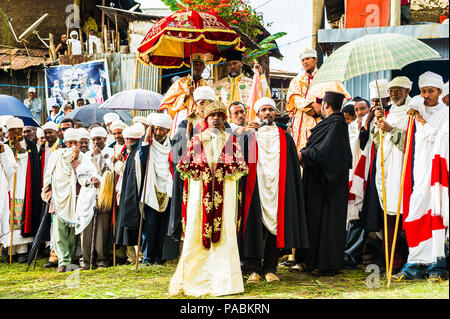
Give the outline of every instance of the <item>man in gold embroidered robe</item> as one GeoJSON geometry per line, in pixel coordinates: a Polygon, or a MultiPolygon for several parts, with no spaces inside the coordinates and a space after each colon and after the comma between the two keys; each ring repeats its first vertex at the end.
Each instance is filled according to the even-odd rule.
{"type": "MultiPolygon", "coordinates": [[[[228,108],[233,102],[241,102],[246,107],[249,98],[251,94],[253,80],[245,76],[242,71],[243,66],[242,57],[242,52],[238,51],[232,51],[226,54],[228,76],[227,77],[216,82],[213,87],[220,99],[228,108]]],[[[261,83],[261,86],[265,96],[269,97],[271,96],[267,81],[264,75],[261,75],[260,79],[261,83]]],[[[260,73],[262,73],[262,69],[260,67],[260,73]]]]}
{"type": "Polygon", "coordinates": [[[193,96],[193,93],[196,88],[203,86],[208,86],[207,81],[201,77],[205,69],[207,60],[207,55],[197,53],[199,54],[193,54],[192,63],[192,76],[190,74],[175,81],[171,86],[165,95],[161,103],[160,110],[167,110],[173,121],[171,133],[171,138],[175,135],[178,127],[181,122],[186,119],[188,115],[192,112],[195,104],[193,96]]]}
{"type": "Polygon", "coordinates": [[[240,293],[244,291],[237,240],[237,235],[240,217],[239,210],[241,206],[238,202],[243,199],[238,194],[239,179],[247,173],[247,167],[237,140],[233,135],[225,131],[225,122],[227,109],[221,101],[215,101],[207,106],[205,113],[205,118],[208,128],[192,138],[183,156],[176,167],[183,179],[189,179],[183,195],[182,219],[184,238],[183,248],[176,271],[170,282],[169,293],[173,295],[183,293],[190,296],[212,295],[217,296],[240,293]]]}
{"type": "Polygon", "coordinates": [[[292,120],[292,134],[298,153],[305,146],[311,129],[321,120],[313,117],[314,113],[312,108],[306,101],[306,100],[311,83],[318,71],[316,66],[317,62],[317,51],[306,49],[300,56],[305,72],[298,74],[291,82],[288,91],[286,101],[286,111],[288,111],[292,120]]]}

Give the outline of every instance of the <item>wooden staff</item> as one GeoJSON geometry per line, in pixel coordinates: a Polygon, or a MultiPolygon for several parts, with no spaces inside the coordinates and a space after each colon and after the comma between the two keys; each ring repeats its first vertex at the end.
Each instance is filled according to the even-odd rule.
{"type": "MultiPolygon", "coordinates": [[[[12,262],[12,256],[13,236],[13,228],[14,222],[15,206],[15,202],[16,184],[17,174],[17,170],[16,168],[14,175],[14,180],[13,178],[14,185],[13,190],[13,194],[11,206],[12,207],[11,211],[10,222],[10,229],[11,233],[10,242],[10,259],[9,263],[11,266],[12,262]]],[[[17,150],[16,148],[14,153],[15,161],[16,163],[17,161],[17,150]]],[[[17,138],[16,136],[15,139],[17,138]]]]}
{"type": "Polygon", "coordinates": [[[402,203],[402,198],[405,178],[406,172],[407,160],[408,160],[412,134],[412,123],[413,125],[415,111],[410,109],[409,114],[408,132],[407,136],[406,147],[403,164],[402,170],[401,183],[397,208],[396,216],[396,220],[393,241],[391,251],[390,263],[388,275],[388,283],[387,287],[389,288],[391,283],[391,279],[393,267],[393,263],[395,250],[396,246],[396,241],[398,232],[400,215],[400,211],[402,203]]]}
{"type": "Polygon", "coordinates": [[[82,29],[79,29],[79,39],[81,47],[81,54],[85,53],[84,52],[84,46],[83,42],[82,29]]]}
{"type": "Polygon", "coordinates": [[[112,52],[116,52],[115,39],[115,35],[114,31],[111,31],[111,38],[112,48],[112,52]]]}
{"type": "Polygon", "coordinates": [[[109,52],[109,45],[107,37],[107,32],[108,32],[106,28],[106,27],[105,25],[103,30],[104,38],[104,43],[105,49],[105,53],[109,52]]]}
{"type": "Polygon", "coordinates": [[[118,23],[117,20],[117,14],[115,14],[115,26],[116,40],[115,44],[116,48],[116,52],[119,52],[119,46],[120,48],[119,39],[118,23]]]}

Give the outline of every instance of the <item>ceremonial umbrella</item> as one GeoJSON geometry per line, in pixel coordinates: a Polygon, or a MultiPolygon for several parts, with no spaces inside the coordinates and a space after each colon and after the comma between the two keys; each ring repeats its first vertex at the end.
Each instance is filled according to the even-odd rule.
{"type": "Polygon", "coordinates": [[[115,94],[99,106],[100,109],[119,110],[158,110],[160,106],[163,96],[157,93],[148,90],[138,89],[132,90],[126,90],[115,94]]]}
{"type": "Polygon", "coordinates": [[[78,108],[72,111],[64,117],[66,118],[70,118],[81,121],[83,125],[87,127],[96,122],[100,123],[104,123],[103,116],[108,113],[117,113],[123,122],[130,124],[132,119],[131,115],[125,111],[117,111],[109,109],[99,108],[100,104],[90,104],[78,108]]]}
{"type": "Polygon", "coordinates": [[[344,45],[332,53],[323,64],[314,78],[312,84],[321,82],[336,81],[342,82],[357,76],[384,70],[398,70],[409,64],[419,61],[440,58],[440,54],[424,43],[408,35],[392,33],[384,33],[382,34],[368,34],[358,39],[352,41],[344,45]]]}
{"type": "MultiPolygon", "coordinates": [[[[405,66],[412,63],[423,60],[427,60],[440,58],[440,54],[424,43],[408,35],[392,33],[383,33],[381,34],[368,34],[344,45],[332,53],[321,67],[311,83],[312,85],[323,82],[334,81],[338,81],[342,82],[351,78],[373,72],[375,77],[379,97],[380,95],[376,73],[377,71],[401,69],[405,66]]],[[[398,204],[396,221],[390,263],[388,253],[388,239],[385,240],[386,273],[388,274],[388,287],[390,287],[393,261],[397,234],[398,230],[402,193],[405,170],[402,171],[402,181],[398,204]]],[[[387,222],[386,199],[383,141],[383,134],[379,134],[380,144],[382,187],[384,219],[384,236],[387,236],[387,222]]],[[[408,132],[410,132],[413,117],[410,113],[410,118],[408,132]]],[[[410,142],[410,133],[407,142],[407,150],[410,142]]],[[[407,157],[405,154],[405,161],[407,157]]]]}
{"type": "Polygon", "coordinates": [[[223,60],[223,53],[227,51],[234,50],[244,51],[245,47],[238,34],[224,19],[213,13],[182,9],[165,18],[157,21],[147,34],[138,49],[138,59],[148,66],[150,64],[156,67],[173,68],[179,68],[183,66],[191,67],[191,55],[194,53],[210,54],[209,63],[217,63],[223,60]]]}
{"type": "Polygon", "coordinates": [[[12,96],[0,94],[0,116],[12,116],[20,118],[24,123],[25,126],[39,126],[39,125],[34,118],[33,115],[27,107],[18,99],[12,96]]]}

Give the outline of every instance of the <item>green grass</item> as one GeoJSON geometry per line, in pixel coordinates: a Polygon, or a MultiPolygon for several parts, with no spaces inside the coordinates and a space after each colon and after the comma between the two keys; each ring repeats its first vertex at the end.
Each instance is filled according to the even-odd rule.
{"type": "MultiPolygon", "coordinates": [[[[132,299],[149,299],[192,298],[188,296],[169,297],[168,292],[169,281],[176,268],[176,263],[172,262],[164,266],[140,266],[136,274],[133,265],[113,267],[105,269],[89,270],[80,272],[56,273],[55,269],[45,269],[41,266],[47,261],[44,259],[38,260],[35,269],[26,270],[26,265],[14,263],[10,266],[7,259],[0,257],[0,298],[5,299],[113,299],[117,298],[132,299]]],[[[381,279],[379,288],[367,288],[366,279],[369,274],[360,269],[346,270],[342,274],[331,277],[318,277],[305,273],[289,273],[285,267],[279,267],[278,274],[282,281],[274,283],[268,283],[264,281],[251,285],[244,284],[245,292],[240,294],[223,297],[229,299],[316,299],[320,298],[335,299],[449,299],[449,280],[439,283],[430,283],[426,280],[402,282],[392,282],[391,288],[387,289],[386,280],[381,279]]],[[[213,298],[208,295],[201,298],[213,298]]]]}

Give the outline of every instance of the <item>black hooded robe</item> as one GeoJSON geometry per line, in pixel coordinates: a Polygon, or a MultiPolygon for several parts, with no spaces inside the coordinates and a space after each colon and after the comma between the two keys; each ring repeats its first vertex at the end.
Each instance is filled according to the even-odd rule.
{"type": "MultiPolygon", "coordinates": [[[[280,171],[279,194],[278,216],[277,233],[277,249],[290,249],[294,248],[305,249],[309,246],[305,213],[303,190],[301,179],[300,166],[296,148],[293,139],[287,132],[278,127],[280,135],[280,171]]],[[[246,258],[264,258],[264,225],[262,219],[262,214],[259,196],[259,190],[257,176],[257,143],[255,134],[253,133],[243,138],[239,139],[247,163],[249,167],[249,172],[240,185],[243,189],[244,200],[242,221],[240,227],[238,241],[241,257],[246,258]]]]}
{"type": "Polygon", "coordinates": [[[125,163],[125,167],[123,175],[122,186],[119,205],[117,219],[115,244],[121,246],[135,246],[138,244],[139,232],[140,218],[139,201],[140,203],[139,191],[142,185],[138,185],[136,178],[136,163],[135,158],[136,154],[139,150],[140,143],[136,143],[131,146],[131,151],[128,155],[127,159],[125,163]]]}
{"type": "Polygon", "coordinates": [[[312,129],[307,145],[301,151],[304,167],[303,174],[303,186],[305,194],[305,203],[310,243],[311,247],[306,253],[306,260],[308,268],[328,272],[336,271],[343,268],[346,231],[347,208],[349,185],[349,170],[352,166],[352,155],[349,142],[348,126],[342,113],[338,112],[331,115],[319,123],[312,129]]]}

